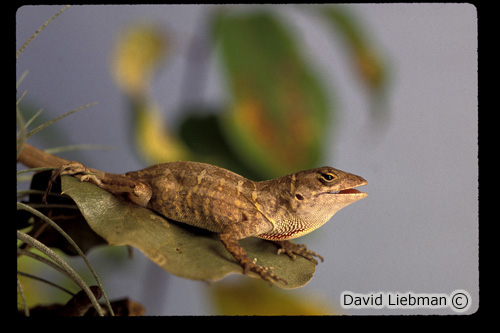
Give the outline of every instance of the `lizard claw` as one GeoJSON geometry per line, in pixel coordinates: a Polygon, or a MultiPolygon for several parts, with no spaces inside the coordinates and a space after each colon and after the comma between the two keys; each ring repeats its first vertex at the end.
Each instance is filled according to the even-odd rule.
{"type": "Polygon", "coordinates": [[[286,253],[292,260],[296,260],[296,254],[314,262],[316,265],[318,262],[314,257],[320,258],[322,263],[324,260],[322,256],[306,248],[306,246],[301,244],[297,244],[287,241],[280,241],[276,243],[282,247],[277,251],[278,255],[282,253],[286,253]]]}

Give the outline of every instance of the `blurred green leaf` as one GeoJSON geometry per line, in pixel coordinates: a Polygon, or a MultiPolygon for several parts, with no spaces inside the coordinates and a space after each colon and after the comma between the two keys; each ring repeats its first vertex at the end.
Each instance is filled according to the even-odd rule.
{"type": "Polygon", "coordinates": [[[214,36],[220,47],[221,56],[226,72],[229,89],[233,99],[223,117],[223,130],[237,155],[255,170],[266,172],[265,177],[271,178],[316,166],[320,158],[325,131],[330,111],[326,96],[318,80],[302,58],[295,43],[287,29],[273,14],[265,12],[238,14],[239,15],[221,14],[214,21],[214,36]]]}
{"type": "MultiPolygon", "coordinates": [[[[140,250],[151,260],[170,273],[181,277],[198,280],[216,281],[231,273],[242,274],[242,268],[222,245],[218,238],[217,234],[168,220],[148,209],[140,207],[114,195],[92,184],[67,176],[62,176],[62,191],[73,199],[90,226],[94,231],[112,245],[130,245],[140,250]]],[[[259,264],[265,266],[273,266],[275,273],[288,281],[288,285],[276,283],[280,287],[289,289],[303,286],[312,278],[316,265],[312,262],[301,257],[294,260],[285,255],[277,255],[277,247],[270,242],[255,238],[249,238],[241,241],[242,245],[246,250],[251,258],[257,258],[259,264]]],[[[254,273],[248,276],[257,277],[254,273]]]]}
{"type": "Polygon", "coordinates": [[[180,124],[179,131],[179,138],[183,141],[193,154],[195,160],[224,167],[245,177],[254,180],[262,180],[262,173],[255,172],[250,168],[234,153],[226,139],[220,125],[220,112],[206,112],[207,110],[199,110],[189,109],[182,113],[186,115],[180,124]]]}

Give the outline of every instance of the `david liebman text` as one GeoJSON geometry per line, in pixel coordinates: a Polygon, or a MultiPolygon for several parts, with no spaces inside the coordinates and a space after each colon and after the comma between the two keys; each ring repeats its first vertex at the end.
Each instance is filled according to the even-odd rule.
{"type": "Polygon", "coordinates": [[[417,294],[412,292],[400,293],[384,293],[382,292],[366,294],[360,294],[349,292],[345,292],[341,294],[341,304],[343,308],[413,308],[443,308],[449,306],[449,297],[445,294],[417,294]]]}

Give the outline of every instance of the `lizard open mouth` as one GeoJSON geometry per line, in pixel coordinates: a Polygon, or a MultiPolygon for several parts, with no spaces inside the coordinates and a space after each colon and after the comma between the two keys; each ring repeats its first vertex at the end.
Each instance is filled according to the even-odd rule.
{"type": "Polygon", "coordinates": [[[325,192],[325,194],[365,194],[367,193],[358,190],[354,188],[350,188],[348,189],[339,190],[337,191],[325,192]]]}
{"type": "Polygon", "coordinates": [[[336,194],[347,194],[358,193],[362,193],[362,192],[356,189],[353,188],[349,189],[348,189],[332,192],[329,193],[336,194]]]}

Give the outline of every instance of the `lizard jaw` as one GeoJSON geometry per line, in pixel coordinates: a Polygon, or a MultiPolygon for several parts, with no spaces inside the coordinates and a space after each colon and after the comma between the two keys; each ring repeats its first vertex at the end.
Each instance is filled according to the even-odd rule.
{"type": "Polygon", "coordinates": [[[337,191],[329,192],[325,192],[321,194],[332,195],[333,195],[342,200],[343,201],[348,200],[346,201],[354,202],[361,199],[365,198],[368,194],[369,193],[358,191],[360,190],[354,189],[346,189],[337,191]]]}

